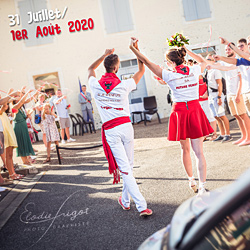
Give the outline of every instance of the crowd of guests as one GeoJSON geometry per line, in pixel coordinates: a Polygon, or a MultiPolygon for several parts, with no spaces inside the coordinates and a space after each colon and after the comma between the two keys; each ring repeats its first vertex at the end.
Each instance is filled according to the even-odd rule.
{"type": "MultiPolygon", "coordinates": [[[[0,96],[0,153],[3,164],[2,170],[9,172],[9,179],[3,178],[0,174],[0,186],[9,185],[13,183],[13,180],[21,180],[24,176],[16,173],[13,161],[13,151],[16,150],[16,156],[21,158],[24,167],[32,165],[36,158],[35,153],[37,150],[31,145],[35,142],[36,132],[37,134],[36,125],[40,128],[42,135],[43,142],[46,148],[47,154],[47,158],[42,162],[45,163],[51,162],[50,153],[54,148],[50,146],[53,141],[57,145],[59,145],[60,137],[59,131],[61,130],[61,142],[65,144],[65,134],[66,132],[67,142],[72,142],[76,140],[72,138],[71,139],[69,131],[70,125],[70,120],[68,112],[70,105],[67,105],[66,96],[62,95],[62,91],[58,89],[55,96],[52,92],[49,96],[42,91],[42,87],[36,90],[26,90],[26,87],[22,87],[22,89],[17,91],[10,89],[7,94],[3,97],[0,96]],[[28,104],[31,108],[27,108],[28,104]],[[56,125],[56,117],[58,121],[56,125]]],[[[0,187],[0,191],[4,191],[4,187],[0,187]]]]}

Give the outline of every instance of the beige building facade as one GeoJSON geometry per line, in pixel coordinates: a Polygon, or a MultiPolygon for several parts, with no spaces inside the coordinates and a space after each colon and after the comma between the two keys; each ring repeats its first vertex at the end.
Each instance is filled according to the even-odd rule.
{"type": "MultiPolygon", "coordinates": [[[[157,64],[164,65],[164,54],[167,49],[166,38],[177,32],[182,32],[190,38],[190,47],[198,52],[207,53],[208,47],[220,54],[224,54],[224,48],[219,43],[219,36],[223,36],[236,43],[238,39],[249,36],[250,11],[250,0],[244,0],[178,0],[174,1],[166,0],[76,0],[69,1],[60,0],[0,0],[0,25],[1,43],[0,70],[0,91],[6,91],[11,87],[17,89],[24,85],[30,88],[35,88],[44,83],[46,89],[55,89],[59,86],[67,96],[67,102],[71,104],[70,113],[81,113],[78,101],[79,87],[78,76],[82,84],[86,84],[89,91],[91,91],[87,83],[87,70],[90,64],[104,53],[106,48],[115,48],[115,52],[120,56],[121,66],[117,76],[123,79],[134,74],[137,69],[137,64],[134,56],[128,47],[130,36],[138,37],[140,50],[157,64]],[[45,25],[44,33],[49,32],[47,36],[36,35],[38,25],[42,30],[45,25]],[[21,33],[24,28],[27,32],[28,39],[20,39],[21,33]],[[29,24],[31,17],[33,13],[33,22],[29,24]],[[14,42],[13,34],[17,35],[14,42]],[[50,14],[51,20],[48,20],[50,14]]],[[[147,96],[156,95],[160,117],[169,117],[171,107],[167,102],[168,87],[160,85],[154,80],[150,71],[146,69],[145,75],[138,85],[138,89],[130,95],[130,99],[147,96]]],[[[93,100],[96,125],[99,129],[101,124],[97,109],[93,100]]],[[[98,79],[105,72],[103,65],[96,70],[98,79]]]]}

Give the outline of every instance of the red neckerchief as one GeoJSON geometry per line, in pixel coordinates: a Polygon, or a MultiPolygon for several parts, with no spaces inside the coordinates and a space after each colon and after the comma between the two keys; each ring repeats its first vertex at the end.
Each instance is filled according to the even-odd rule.
{"type": "Polygon", "coordinates": [[[121,81],[120,80],[116,75],[117,74],[111,73],[105,73],[101,78],[99,81],[99,82],[101,86],[105,91],[107,94],[113,90],[121,81]]]}
{"type": "Polygon", "coordinates": [[[189,67],[186,66],[182,64],[175,67],[175,72],[185,75],[189,75],[189,67]]]}

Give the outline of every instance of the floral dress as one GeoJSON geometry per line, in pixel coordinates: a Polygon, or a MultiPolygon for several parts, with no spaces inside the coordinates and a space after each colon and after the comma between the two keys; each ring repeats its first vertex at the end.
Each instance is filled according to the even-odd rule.
{"type": "Polygon", "coordinates": [[[49,115],[45,114],[45,119],[43,121],[44,130],[46,134],[46,138],[47,142],[51,142],[60,141],[59,133],[57,127],[55,123],[55,117],[53,115],[49,115]]]}

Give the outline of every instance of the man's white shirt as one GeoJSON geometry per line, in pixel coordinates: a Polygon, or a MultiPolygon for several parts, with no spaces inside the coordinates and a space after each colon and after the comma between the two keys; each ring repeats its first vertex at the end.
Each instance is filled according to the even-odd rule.
{"type": "Polygon", "coordinates": [[[122,80],[111,92],[107,94],[103,88],[101,86],[98,81],[95,77],[91,76],[89,79],[89,85],[94,97],[100,116],[103,123],[116,118],[126,116],[130,116],[129,103],[129,101],[128,96],[130,92],[136,89],[136,84],[133,78],[126,80],[122,80]]]}
{"type": "MultiPolygon", "coordinates": [[[[226,88],[228,97],[229,96],[236,95],[237,93],[238,88],[240,80],[239,75],[240,75],[240,71],[238,67],[237,68],[232,70],[226,71],[225,72],[226,88]]],[[[222,61],[221,60],[220,65],[228,67],[233,65],[222,61]]]]}

